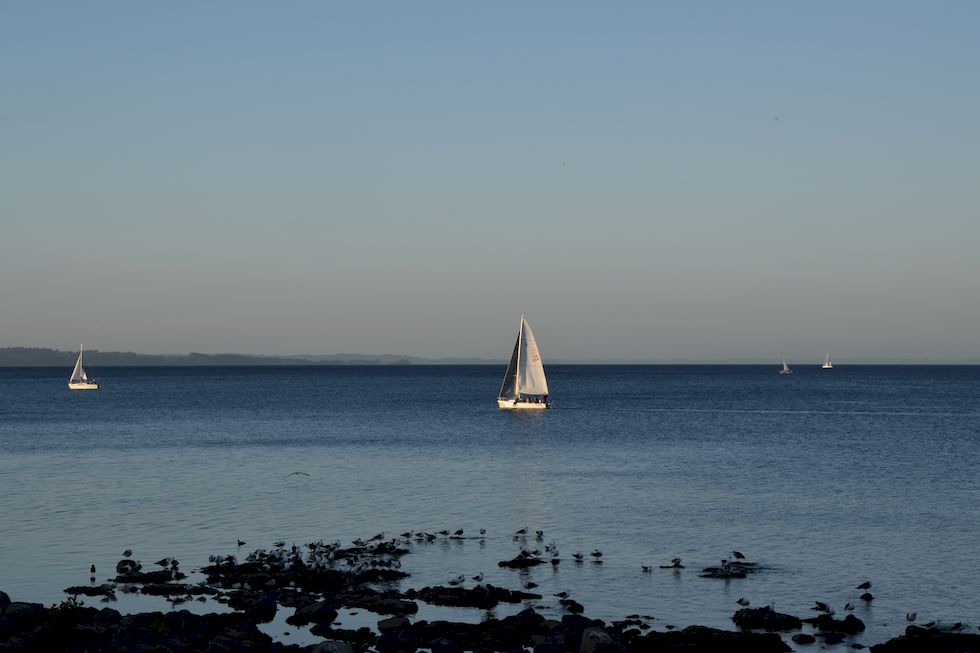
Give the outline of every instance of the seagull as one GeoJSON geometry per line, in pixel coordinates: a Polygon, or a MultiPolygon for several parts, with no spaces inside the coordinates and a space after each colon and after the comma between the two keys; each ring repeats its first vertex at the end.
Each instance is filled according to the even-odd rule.
{"type": "Polygon", "coordinates": [[[560,592],[554,594],[554,596],[558,597],[563,599],[568,597],[569,596],[568,592],[564,591],[560,591],[560,592]]]}
{"type": "Polygon", "coordinates": [[[463,535],[464,531],[463,529],[458,529],[452,534],[457,537],[458,537],[463,535]]]}
{"type": "Polygon", "coordinates": [[[453,586],[461,585],[460,584],[465,581],[465,577],[462,575],[460,575],[448,581],[448,585],[453,586]]]}
{"type": "Polygon", "coordinates": [[[542,540],[544,535],[543,530],[539,530],[541,529],[535,531],[536,538],[539,540],[542,540]]]}
{"type": "Polygon", "coordinates": [[[917,612],[912,611],[914,612],[908,612],[905,617],[907,621],[911,623],[915,621],[917,617],[917,612]]]}
{"type": "Polygon", "coordinates": [[[240,547],[246,544],[246,542],[240,539],[237,539],[237,546],[240,547]]]}
{"type": "Polygon", "coordinates": [[[449,533],[449,531],[444,529],[437,532],[438,535],[447,536],[449,533]]]}
{"type": "Polygon", "coordinates": [[[734,550],[733,549],[732,554],[732,555],[735,559],[740,560],[744,560],[745,558],[744,554],[738,551],[734,550]]]}
{"type": "Polygon", "coordinates": [[[309,477],[311,475],[307,473],[300,471],[289,473],[288,476],[305,476],[309,477]]]}
{"type": "Polygon", "coordinates": [[[573,558],[577,561],[581,561],[585,558],[584,557],[582,553],[578,551],[576,551],[576,552],[572,554],[573,558]]]}
{"type": "Polygon", "coordinates": [[[93,563],[90,567],[90,572],[91,574],[95,574],[96,572],[96,568],[94,564],[93,563]]]}
{"type": "Polygon", "coordinates": [[[532,589],[537,588],[538,584],[531,581],[528,581],[524,586],[525,589],[532,589]]]}
{"type": "Polygon", "coordinates": [[[597,559],[601,558],[603,554],[600,550],[596,549],[594,549],[590,554],[593,558],[597,559]]]}
{"type": "Polygon", "coordinates": [[[481,536],[485,535],[486,533],[486,529],[484,528],[480,528],[479,532],[481,536]]]}
{"type": "Polygon", "coordinates": [[[852,612],[854,610],[854,606],[850,602],[846,602],[844,606],[844,610],[848,612],[852,612]]]}
{"type": "Polygon", "coordinates": [[[739,598],[736,602],[738,604],[742,606],[742,607],[746,607],[750,605],[750,601],[747,599],[743,598],[739,598]]]}
{"type": "Polygon", "coordinates": [[[130,549],[125,549],[122,554],[123,558],[128,558],[132,556],[132,550],[130,549]]]}
{"type": "Polygon", "coordinates": [[[515,532],[515,536],[523,536],[527,534],[528,530],[526,527],[520,529],[515,532]]]}
{"type": "Polygon", "coordinates": [[[825,603],[820,601],[816,601],[814,606],[810,609],[817,611],[826,613],[830,613],[830,607],[825,603]]]}
{"type": "Polygon", "coordinates": [[[871,588],[872,587],[872,583],[870,581],[866,581],[856,586],[856,589],[867,590],[871,588]]]}
{"type": "Polygon", "coordinates": [[[651,571],[652,567],[649,565],[641,565],[641,568],[644,573],[648,573],[651,571]]]}
{"type": "Polygon", "coordinates": [[[478,582],[482,582],[484,578],[484,574],[481,572],[476,575],[472,577],[472,580],[478,582]]]}

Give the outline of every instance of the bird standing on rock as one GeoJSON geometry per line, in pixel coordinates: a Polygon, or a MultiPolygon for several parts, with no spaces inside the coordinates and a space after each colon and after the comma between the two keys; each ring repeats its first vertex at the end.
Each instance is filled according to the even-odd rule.
{"type": "Polygon", "coordinates": [[[738,604],[742,606],[743,607],[747,607],[750,605],[750,601],[747,599],[743,597],[744,598],[740,598],[735,602],[738,604]]]}

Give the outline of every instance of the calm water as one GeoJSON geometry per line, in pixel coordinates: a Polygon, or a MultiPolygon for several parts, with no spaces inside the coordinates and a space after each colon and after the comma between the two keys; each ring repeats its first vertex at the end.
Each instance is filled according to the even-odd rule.
{"type": "MultiPolygon", "coordinates": [[[[568,589],[592,617],[619,618],[634,612],[657,615],[655,626],[700,624],[728,628],[739,596],[805,617],[816,599],[840,608],[861,593],[853,586],[871,579],[876,601],[855,611],[870,628],[858,641],[872,644],[901,633],[908,609],[930,618],[980,625],[980,452],[980,367],[839,367],[827,373],[814,365],[783,378],[774,367],[549,366],[555,410],[530,415],[497,411],[494,400],[503,370],[495,367],[152,368],[96,370],[104,389],[94,393],[68,392],[63,369],[0,369],[0,587],[17,600],[59,602],[67,585],[88,583],[88,565],[97,564],[101,583],[127,546],[145,562],[175,554],[187,570],[205,563],[209,553],[234,553],[237,537],[266,548],[274,541],[344,540],[412,529],[488,529],[488,539],[418,546],[402,563],[413,576],[402,583],[402,590],[483,571],[488,581],[516,589],[528,577],[541,585],[543,611],[557,613],[552,592],[568,589]],[[525,525],[558,542],[566,563],[522,575],[495,566],[519,551],[510,534],[525,525]],[[769,569],[747,579],[728,582],[698,578],[699,569],[729,555],[734,547],[769,569]],[[663,563],[682,556],[687,569],[643,574],[639,565],[663,563]],[[571,563],[571,552],[603,549],[604,565],[571,563]]],[[[161,609],[160,599],[124,599],[123,610],[161,609]]]]}

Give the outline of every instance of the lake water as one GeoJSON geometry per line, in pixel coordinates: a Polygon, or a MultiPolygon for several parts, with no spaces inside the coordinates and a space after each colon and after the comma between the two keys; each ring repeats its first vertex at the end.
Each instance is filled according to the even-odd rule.
{"type": "MultiPolygon", "coordinates": [[[[96,370],[103,387],[99,392],[68,392],[65,369],[0,369],[0,587],[17,600],[60,602],[65,586],[88,583],[88,565],[96,563],[102,583],[126,547],[145,563],[172,554],[187,571],[205,564],[210,553],[235,553],[238,537],[249,542],[240,552],[284,541],[343,540],[415,529],[487,530],[486,539],[416,545],[402,563],[411,575],[400,588],[444,583],[457,574],[485,573],[487,581],[517,590],[528,578],[539,584],[540,611],[562,614],[553,593],[564,589],[585,606],[588,617],[611,619],[634,613],[655,615],[654,628],[700,624],[729,629],[740,596],[805,618],[816,599],[841,609],[850,600],[869,631],[853,640],[873,644],[902,633],[907,611],[916,610],[920,619],[980,624],[980,367],[840,366],[827,372],[814,365],[780,377],[775,366],[549,366],[554,410],[531,414],[499,411],[495,403],[502,367],[121,368],[96,370]],[[512,535],[521,527],[545,530],[544,542],[557,541],[565,562],[521,574],[495,565],[520,550],[512,535]],[[729,556],[735,548],[766,569],[745,579],[723,581],[697,577],[700,569],[729,556]],[[685,570],[642,573],[641,564],[665,564],[676,555],[684,559],[685,570]],[[604,564],[574,564],[571,552],[602,549],[604,564]],[[872,580],[873,604],[857,602],[857,583],[872,580]]],[[[126,597],[116,607],[125,611],[167,608],[162,599],[126,597]]],[[[482,614],[431,610],[420,614],[479,620],[482,614]]],[[[345,616],[345,627],[376,622],[376,614],[345,616]]],[[[289,641],[317,641],[300,632],[289,641]]]]}

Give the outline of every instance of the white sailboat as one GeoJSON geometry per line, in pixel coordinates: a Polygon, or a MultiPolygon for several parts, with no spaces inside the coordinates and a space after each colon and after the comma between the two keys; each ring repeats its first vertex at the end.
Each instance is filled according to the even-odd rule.
{"type": "Polygon", "coordinates": [[[782,375],[793,373],[791,369],[786,362],[785,355],[782,355],[782,368],[778,373],[782,375]]]}
{"type": "Polygon", "coordinates": [[[497,400],[500,409],[546,409],[551,407],[548,398],[549,391],[539,351],[532,332],[524,315],[522,315],[517,339],[497,400]]]}
{"type": "Polygon", "coordinates": [[[829,357],[829,352],[825,355],[825,359],[822,365],[822,369],[832,369],[833,367],[829,357]]]}
{"type": "Polygon", "coordinates": [[[74,368],[68,382],[69,389],[74,390],[95,390],[100,388],[94,379],[89,379],[83,365],[83,347],[80,345],[80,352],[74,368]]]}

